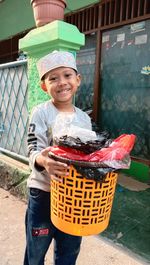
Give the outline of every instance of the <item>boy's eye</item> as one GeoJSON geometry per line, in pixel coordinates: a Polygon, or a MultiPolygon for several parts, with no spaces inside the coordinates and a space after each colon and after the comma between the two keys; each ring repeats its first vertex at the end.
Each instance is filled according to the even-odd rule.
{"type": "Polygon", "coordinates": [[[59,78],[55,77],[51,77],[50,76],[49,81],[55,81],[59,78]]]}
{"type": "Polygon", "coordinates": [[[71,77],[72,74],[70,73],[66,74],[65,75],[66,78],[71,77]]]}

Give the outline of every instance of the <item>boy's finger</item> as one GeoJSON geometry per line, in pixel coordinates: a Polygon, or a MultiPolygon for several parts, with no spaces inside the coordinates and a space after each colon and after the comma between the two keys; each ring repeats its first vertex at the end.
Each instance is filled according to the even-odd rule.
{"type": "Polygon", "coordinates": [[[51,179],[59,182],[62,183],[62,179],[60,178],[55,175],[51,175],[51,179]]]}
{"type": "Polygon", "coordinates": [[[56,161],[56,164],[61,167],[68,168],[70,167],[66,164],[58,161],[56,161]]]}
{"type": "Polygon", "coordinates": [[[70,174],[68,173],[70,172],[59,169],[55,169],[55,174],[61,176],[68,176],[70,174]]]}

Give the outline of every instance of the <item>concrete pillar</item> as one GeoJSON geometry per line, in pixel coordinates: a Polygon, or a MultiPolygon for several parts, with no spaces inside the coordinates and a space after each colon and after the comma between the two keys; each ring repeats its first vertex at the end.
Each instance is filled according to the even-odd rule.
{"type": "Polygon", "coordinates": [[[85,37],[83,33],[80,33],[77,27],[71,24],[59,20],[55,20],[55,21],[38,28],[32,30],[23,38],[19,40],[19,49],[27,54],[28,62],[28,82],[29,86],[28,91],[28,108],[30,113],[32,107],[48,99],[47,94],[43,92],[39,85],[39,78],[36,66],[36,62],[42,57],[47,54],[55,50],[61,50],[73,52],[74,56],[76,56],[76,51],[80,49],[85,43],[85,37]]]}

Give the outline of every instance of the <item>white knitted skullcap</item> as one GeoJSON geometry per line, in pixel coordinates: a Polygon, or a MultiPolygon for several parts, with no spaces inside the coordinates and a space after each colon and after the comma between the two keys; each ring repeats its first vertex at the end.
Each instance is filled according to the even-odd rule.
{"type": "Polygon", "coordinates": [[[37,67],[39,74],[41,80],[45,74],[54,69],[61,67],[68,67],[73,69],[77,71],[77,68],[75,59],[74,55],[70,52],[64,51],[53,51],[53,52],[41,58],[37,63],[37,67]]]}

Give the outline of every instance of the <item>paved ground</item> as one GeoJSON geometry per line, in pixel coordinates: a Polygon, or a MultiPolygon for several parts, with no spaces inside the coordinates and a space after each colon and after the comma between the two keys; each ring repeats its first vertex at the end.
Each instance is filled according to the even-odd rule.
{"type": "MultiPolygon", "coordinates": [[[[0,252],[0,265],[22,265],[23,256],[25,243],[24,226],[24,217],[26,208],[26,204],[10,194],[10,193],[0,188],[0,252]]],[[[136,256],[119,246],[117,246],[108,241],[104,240],[104,238],[93,236],[84,237],[81,251],[76,265],[134,265],[147,264],[143,260],[136,256]]],[[[47,255],[45,265],[52,265],[52,245],[47,255]]]]}

